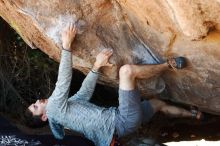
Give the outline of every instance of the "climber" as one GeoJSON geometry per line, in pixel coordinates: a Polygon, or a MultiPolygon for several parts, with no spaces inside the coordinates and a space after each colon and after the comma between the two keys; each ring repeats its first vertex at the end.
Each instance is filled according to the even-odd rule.
{"type": "MultiPolygon", "coordinates": [[[[119,108],[112,107],[110,108],[105,108],[97,106],[89,102],[96,86],[96,82],[99,76],[99,71],[101,67],[111,67],[112,65],[108,61],[114,51],[107,49],[102,50],[97,56],[93,67],[84,80],[80,89],[76,94],[68,98],[69,91],[72,75],[72,53],[71,44],[75,37],[76,33],[76,25],[70,24],[62,34],[62,48],[61,57],[58,75],[58,78],[55,89],[49,99],[44,99],[38,100],[27,108],[25,116],[28,125],[34,127],[43,126],[48,120],[51,131],[57,139],[62,139],[64,136],[64,127],[82,134],[87,138],[93,141],[96,146],[109,146],[113,138],[113,135],[123,136],[135,131],[143,121],[146,122],[151,118],[154,113],[160,110],[168,113],[185,116],[191,116],[191,112],[182,109],[180,110],[174,107],[168,105],[161,101],[154,99],[149,102],[145,100],[146,101],[141,102],[139,92],[135,85],[136,79],[146,79],[159,74],[169,69],[171,67],[177,69],[182,69],[185,65],[185,60],[183,57],[171,58],[165,63],[157,65],[124,65],[120,68],[119,75],[119,108]]],[[[198,113],[194,115],[197,117],[198,113]]]]}

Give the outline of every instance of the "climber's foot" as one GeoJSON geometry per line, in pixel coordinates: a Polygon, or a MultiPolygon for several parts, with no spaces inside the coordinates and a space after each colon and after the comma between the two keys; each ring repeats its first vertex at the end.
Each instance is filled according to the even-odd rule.
{"type": "Polygon", "coordinates": [[[194,118],[198,120],[203,120],[204,118],[204,114],[200,111],[199,111],[197,107],[193,106],[191,106],[191,111],[190,109],[192,116],[192,118],[194,118]]]}
{"type": "Polygon", "coordinates": [[[177,69],[181,69],[186,67],[186,58],[184,57],[172,57],[174,58],[169,58],[167,59],[167,63],[169,67],[175,70],[177,69]]]}

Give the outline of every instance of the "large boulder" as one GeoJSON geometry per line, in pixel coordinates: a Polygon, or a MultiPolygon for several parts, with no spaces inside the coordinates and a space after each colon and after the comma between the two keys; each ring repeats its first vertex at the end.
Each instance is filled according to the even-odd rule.
{"type": "MultiPolygon", "coordinates": [[[[111,86],[118,87],[118,69],[124,64],[155,64],[162,63],[168,56],[184,56],[188,58],[188,67],[180,71],[168,71],[162,75],[170,94],[170,100],[186,104],[198,106],[201,110],[220,115],[220,48],[220,0],[120,0],[24,0],[0,0],[0,16],[8,22],[21,36],[27,44],[33,48],[39,48],[55,60],[59,62],[61,44],[60,33],[64,27],[68,22],[75,22],[79,30],[73,48],[73,67],[81,71],[86,74],[90,69],[95,59],[96,54],[103,48],[113,49],[114,53],[110,61],[116,65],[111,68],[104,68],[99,82],[111,86]]],[[[160,92],[165,86],[161,79],[155,78],[149,81],[145,80],[139,81],[139,86],[143,94],[149,95],[160,92]],[[153,89],[159,86],[158,90],[153,89]]]]}

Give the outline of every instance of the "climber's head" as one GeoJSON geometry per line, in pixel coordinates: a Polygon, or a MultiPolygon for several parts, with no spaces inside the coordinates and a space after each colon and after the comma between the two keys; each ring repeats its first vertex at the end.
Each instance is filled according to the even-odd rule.
{"type": "Polygon", "coordinates": [[[42,100],[37,100],[36,102],[32,104],[26,109],[25,116],[25,121],[26,125],[30,127],[35,128],[43,127],[47,122],[46,107],[48,100],[46,99],[40,99],[42,100]]]}

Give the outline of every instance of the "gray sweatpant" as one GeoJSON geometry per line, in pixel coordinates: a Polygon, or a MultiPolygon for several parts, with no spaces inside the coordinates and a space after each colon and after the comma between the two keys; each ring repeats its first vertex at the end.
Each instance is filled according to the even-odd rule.
{"type": "Polygon", "coordinates": [[[119,89],[119,104],[118,111],[116,115],[116,132],[119,137],[126,135],[133,132],[139,128],[140,124],[144,122],[148,122],[152,117],[154,113],[153,109],[149,102],[146,100],[142,101],[141,103],[140,98],[140,94],[138,90],[137,89],[128,91],[119,89]]]}

